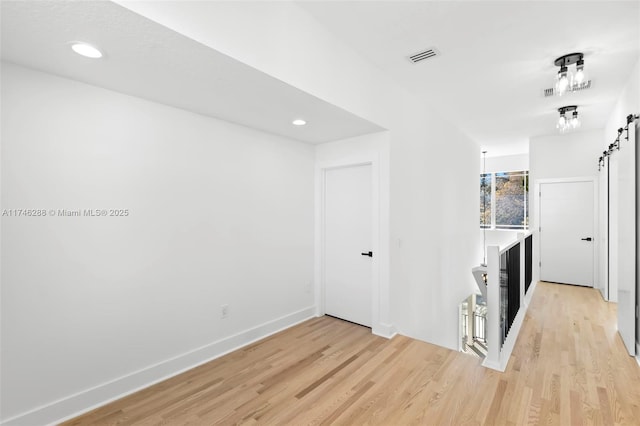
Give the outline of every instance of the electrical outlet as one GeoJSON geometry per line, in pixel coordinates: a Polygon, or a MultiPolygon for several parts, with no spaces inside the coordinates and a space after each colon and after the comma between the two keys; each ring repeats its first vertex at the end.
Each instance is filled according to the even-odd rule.
{"type": "Polygon", "coordinates": [[[229,310],[229,306],[225,304],[221,306],[221,318],[224,319],[228,317],[229,310]]]}

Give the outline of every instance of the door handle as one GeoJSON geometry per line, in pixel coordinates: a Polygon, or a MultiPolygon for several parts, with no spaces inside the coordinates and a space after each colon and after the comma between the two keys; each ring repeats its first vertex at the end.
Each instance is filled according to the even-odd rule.
{"type": "Polygon", "coordinates": [[[592,241],[592,238],[590,237],[585,237],[587,238],[583,238],[580,240],[587,241],[592,241]]]}
{"type": "Polygon", "coordinates": [[[360,254],[363,256],[373,257],[373,252],[371,251],[367,252],[364,252],[360,254]]]}

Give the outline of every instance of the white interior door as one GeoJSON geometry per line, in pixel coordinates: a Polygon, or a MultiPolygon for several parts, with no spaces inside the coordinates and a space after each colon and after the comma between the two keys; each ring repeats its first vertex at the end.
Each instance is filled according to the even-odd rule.
{"type": "Polygon", "coordinates": [[[594,194],[593,181],[577,181],[575,182],[562,182],[544,183],[540,185],[540,279],[545,281],[593,287],[594,228],[594,194]]]}
{"type": "Polygon", "coordinates": [[[324,278],[325,312],[327,314],[370,327],[372,323],[372,264],[373,258],[367,255],[372,249],[372,165],[354,166],[325,170],[324,231],[324,278]]]}
{"type": "Polygon", "coordinates": [[[609,253],[609,194],[608,187],[609,183],[608,176],[609,172],[608,161],[606,158],[599,172],[599,204],[599,212],[598,216],[599,228],[598,269],[598,282],[597,286],[605,300],[609,300],[609,269],[608,265],[609,253]]]}
{"type": "Polygon", "coordinates": [[[618,220],[620,203],[619,200],[619,155],[613,155],[608,157],[607,163],[608,167],[607,171],[608,175],[608,271],[608,293],[610,302],[618,303],[618,278],[619,270],[618,266],[619,260],[619,247],[618,243],[619,237],[619,224],[618,220]]]}
{"type": "Polygon", "coordinates": [[[618,194],[618,203],[617,216],[612,215],[611,220],[617,220],[617,241],[612,240],[611,244],[617,244],[617,265],[611,265],[612,269],[617,267],[618,313],[618,329],[624,343],[630,355],[635,355],[636,327],[635,309],[636,305],[636,206],[636,179],[635,126],[633,122],[629,126],[629,140],[620,137],[620,150],[611,156],[618,162],[617,188],[618,194]]]}

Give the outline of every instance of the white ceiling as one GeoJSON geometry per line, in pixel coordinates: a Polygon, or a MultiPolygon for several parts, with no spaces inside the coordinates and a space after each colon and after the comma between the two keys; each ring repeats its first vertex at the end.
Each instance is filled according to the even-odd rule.
{"type": "MultiPolygon", "coordinates": [[[[304,1],[297,2],[339,39],[443,113],[455,118],[461,129],[489,150],[489,157],[527,152],[529,137],[556,133],[557,107],[578,104],[584,130],[602,128],[640,53],[640,2],[588,1],[304,1]],[[543,89],[551,87],[557,69],[552,63],[557,56],[576,51],[585,52],[585,68],[594,85],[590,90],[557,98],[544,98],[543,89]],[[413,65],[406,56],[430,47],[438,48],[441,56],[413,65]]],[[[29,67],[311,143],[323,142],[379,131],[380,127],[108,1],[2,1],[1,59],[29,67]],[[69,49],[68,42],[79,39],[98,45],[107,55],[99,61],[78,57],[69,49]],[[301,117],[310,122],[306,127],[291,126],[291,120],[301,117]]]]}
{"type": "Polygon", "coordinates": [[[298,3],[335,35],[376,66],[393,76],[397,81],[449,116],[455,117],[462,130],[475,139],[494,156],[528,152],[528,141],[531,136],[556,134],[557,108],[566,105],[578,105],[584,129],[603,128],[615,102],[629,78],[631,70],[638,60],[640,47],[640,2],[589,1],[357,1],[304,1],[298,3]],[[557,68],[553,64],[554,58],[576,51],[585,53],[585,70],[594,85],[588,91],[552,98],[544,98],[542,90],[552,87],[557,68]],[[410,63],[406,56],[432,47],[438,48],[442,55],[416,64],[410,63]]]}
{"type": "Polygon", "coordinates": [[[132,12],[112,2],[94,1],[1,1],[1,56],[3,60],[202,114],[249,126],[261,130],[311,143],[325,142],[382,130],[379,126],[319,99],[132,12]],[[88,42],[102,48],[105,58],[93,60],[76,55],[69,47],[69,42],[78,40],[88,42]],[[303,118],[309,123],[301,128],[290,123],[297,118],[303,118]]]}

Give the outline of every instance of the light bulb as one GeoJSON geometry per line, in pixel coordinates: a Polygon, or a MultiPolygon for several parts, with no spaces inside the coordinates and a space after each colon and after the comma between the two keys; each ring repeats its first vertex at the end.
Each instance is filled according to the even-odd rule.
{"type": "Polygon", "coordinates": [[[566,128],[566,118],[564,114],[564,113],[560,115],[557,125],[557,128],[562,129],[560,130],[564,129],[565,126],[566,128]]]}
{"type": "Polygon", "coordinates": [[[582,60],[578,60],[576,66],[576,73],[574,77],[575,84],[577,85],[581,85],[585,80],[584,65],[584,61],[582,60]]]}
{"type": "Polygon", "coordinates": [[[572,128],[578,128],[580,125],[580,123],[578,119],[578,115],[577,111],[574,111],[570,123],[572,128]]]}
{"type": "Polygon", "coordinates": [[[560,90],[564,92],[566,89],[569,83],[568,78],[565,76],[564,76],[560,79],[559,84],[560,90]]]}
{"type": "Polygon", "coordinates": [[[560,90],[564,92],[569,84],[569,80],[566,75],[563,75],[558,82],[558,84],[560,88],[560,90]]]}
{"type": "Polygon", "coordinates": [[[561,71],[558,75],[558,78],[556,84],[556,93],[561,96],[561,95],[565,93],[566,90],[569,83],[568,79],[567,78],[566,72],[562,73],[561,71]]]}
{"type": "Polygon", "coordinates": [[[562,96],[567,90],[571,88],[573,76],[571,72],[569,72],[566,66],[562,66],[559,71],[557,75],[557,79],[555,87],[555,91],[558,96],[562,96]]]}

